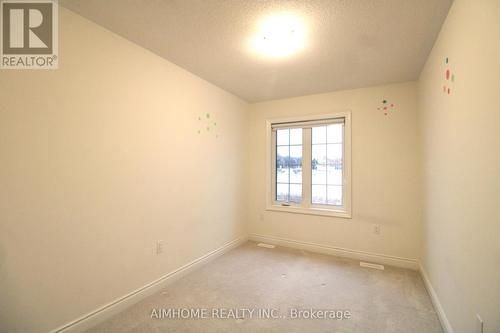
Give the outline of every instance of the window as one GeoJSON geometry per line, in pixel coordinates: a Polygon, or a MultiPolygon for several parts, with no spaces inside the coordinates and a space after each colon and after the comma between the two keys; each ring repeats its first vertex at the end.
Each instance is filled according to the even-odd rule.
{"type": "Polygon", "coordinates": [[[338,113],[304,118],[284,119],[268,121],[268,155],[269,159],[268,184],[268,209],[273,210],[320,215],[351,217],[351,208],[350,197],[351,193],[350,176],[350,112],[338,113]]]}
{"type": "Polygon", "coordinates": [[[294,128],[292,129],[282,129],[276,131],[276,201],[283,202],[288,202],[301,203],[302,194],[302,128],[294,128]]]}

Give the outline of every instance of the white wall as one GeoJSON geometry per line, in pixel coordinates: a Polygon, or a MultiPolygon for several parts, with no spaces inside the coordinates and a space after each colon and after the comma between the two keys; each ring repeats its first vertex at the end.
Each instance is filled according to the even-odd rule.
{"type": "Polygon", "coordinates": [[[0,71],[0,332],[45,332],[93,310],[146,284],[229,241],[245,234],[245,173],[247,104],[235,97],[147,51],[60,7],[60,70],[0,71]],[[207,113],[217,122],[218,139],[214,132],[198,134],[199,118],[207,113]],[[166,241],[164,255],[154,255],[155,243],[159,238],[166,241]]]}
{"type": "Polygon", "coordinates": [[[412,259],[417,258],[419,251],[419,207],[420,203],[416,119],[416,83],[405,83],[300,97],[253,104],[250,111],[249,184],[249,233],[283,238],[349,249],[412,259]],[[349,109],[352,113],[352,219],[315,216],[265,210],[266,204],[266,119],[300,115],[329,113],[349,109]],[[390,111],[388,116],[376,108],[381,107],[383,98],[395,104],[395,111],[390,111]],[[373,224],[381,224],[381,235],[374,235],[373,224]]]}
{"type": "Polygon", "coordinates": [[[500,2],[496,0],[455,0],[420,78],[419,85],[419,120],[422,151],[424,212],[423,217],[423,266],[455,333],[466,333],[475,332],[475,314],[479,313],[485,322],[484,333],[500,333],[500,111],[500,2]],[[448,67],[456,77],[455,83],[445,81],[445,71],[448,67]],[[444,84],[451,86],[450,96],[442,92],[444,84]],[[445,64],[445,57],[449,57],[449,65],[445,64]]]}

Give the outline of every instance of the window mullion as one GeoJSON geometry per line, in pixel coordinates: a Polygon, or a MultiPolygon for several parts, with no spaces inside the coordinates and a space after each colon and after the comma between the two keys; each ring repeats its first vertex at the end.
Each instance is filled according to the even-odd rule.
{"type": "Polygon", "coordinates": [[[290,186],[291,178],[291,169],[290,164],[291,158],[290,153],[291,149],[290,140],[290,129],[288,129],[288,159],[287,163],[288,171],[288,198],[287,202],[290,203],[291,201],[291,192],[290,194],[291,188],[291,184],[290,186]]]}
{"type": "Polygon", "coordinates": [[[302,151],[302,201],[301,206],[304,208],[308,208],[311,206],[312,176],[312,144],[311,146],[312,139],[311,134],[312,132],[310,127],[308,128],[303,128],[302,151]]]}
{"type": "Polygon", "coordinates": [[[272,162],[271,166],[272,170],[272,173],[271,173],[273,181],[272,182],[272,201],[273,203],[277,201],[277,181],[276,160],[277,155],[276,138],[276,131],[272,131],[271,140],[271,144],[272,150],[271,148],[272,162]]]}

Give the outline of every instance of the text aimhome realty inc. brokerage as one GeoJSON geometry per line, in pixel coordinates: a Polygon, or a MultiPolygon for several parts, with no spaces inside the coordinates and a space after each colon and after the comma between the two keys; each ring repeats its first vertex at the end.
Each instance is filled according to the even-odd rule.
{"type": "Polygon", "coordinates": [[[150,315],[150,319],[328,319],[339,320],[350,319],[352,315],[349,310],[329,309],[306,309],[292,308],[283,313],[279,309],[273,308],[152,308],[150,315]]]}

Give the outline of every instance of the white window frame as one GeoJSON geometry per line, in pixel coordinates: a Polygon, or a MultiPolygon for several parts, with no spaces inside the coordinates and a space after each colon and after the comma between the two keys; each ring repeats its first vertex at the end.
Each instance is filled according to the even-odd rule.
{"type": "MultiPolygon", "coordinates": [[[[348,218],[352,218],[351,177],[351,111],[342,111],[338,112],[318,115],[273,119],[266,120],[266,131],[267,135],[266,144],[266,210],[293,213],[326,216],[348,218]],[[343,160],[343,206],[313,205],[311,200],[312,182],[311,163],[303,163],[302,168],[303,175],[302,192],[302,199],[300,204],[288,203],[285,204],[277,202],[274,195],[276,183],[275,178],[275,162],[274,153],[276,144],[272,129],[272,125],[278,123],[315,121],[336,118],[344,118],[344,136],[343,147],[344,151],[343,160]]],[[[303,152],[302,161],[311,161],[311,136],[304,131],[303,138],[303,152]]]]}

